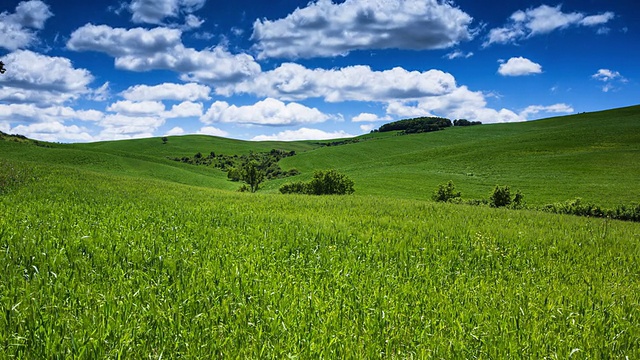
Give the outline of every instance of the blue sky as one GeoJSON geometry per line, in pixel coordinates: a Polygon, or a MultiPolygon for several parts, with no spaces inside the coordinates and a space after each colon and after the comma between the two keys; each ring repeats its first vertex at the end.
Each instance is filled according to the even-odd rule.
{"type": "Polygon", "coordinates": [[[0,58],[8,71],[0,76],[0,131],[48,141],[81,142],[199,133],[248,140],[289,140],[345,137],[366,133],[388,121],[420,116],[439,116],[492,123],[521,121],[640,104],[640,5],[635,1],[573,0],[553,2],[515,0],[503,1],[374,0],[318,1],[123,0],[117,1],[58,0],[3,1],[0,5],[0,58]]]}

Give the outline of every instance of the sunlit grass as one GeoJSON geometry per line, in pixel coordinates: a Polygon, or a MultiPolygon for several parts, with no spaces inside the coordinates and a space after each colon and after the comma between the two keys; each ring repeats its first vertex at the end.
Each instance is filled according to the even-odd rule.
{"type": "Polygon", "coordinates": [[[289,356],[304,358],[564,358],[636,358],[640,356],[640,224],[537,213],[361,196],[321,197],[239,194],[144,179],[103,175],[58,166],[35,168],[37,180],[0,197],[0,353],[4,357],[35,358],[281,358],[289,356]]]}

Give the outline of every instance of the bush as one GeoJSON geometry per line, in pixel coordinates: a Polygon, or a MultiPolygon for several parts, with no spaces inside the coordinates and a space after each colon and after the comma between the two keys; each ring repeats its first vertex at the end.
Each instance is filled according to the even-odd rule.
{"type": "Polygon", "coordinates": [[[283,194],[291,194],[293,193],[315,195],[342,195],[354,193],[354,182],[345,175],[340,173],[335,170],[329,170],[325,171],[317,171],[311,181],[306,183],[302,182],[290,183],[282,185],[279,190],[283,194]]]}
{"type": "Polygon", "coordinates": [[[436,191],[432,196],[432,199],[438,202],[450,202],[455,199],[461,196],[461,192],[455,192],[455,186],[451,180],[446,184],[441,184],[436,191]]]}
{"type": "Polygon", "coordinates": [[[285,194],[306,194],[307,192],[307,184],[302,182],[298,182],[294,183],[289,183],[282,185],[279,189],[280,193],[285,194]]]}
{"type": "Polygon", "coordinates": [[[508,186],[500,187],[501,186],[496,186],[489,200],[491,207],[503,207],[507,206],[511,204],[511,199],[510,190],[508,186]]]}
{"type": "Polygon", "coordinates": [[[310,183],[307,185],[309,193],[315,195],[328,195],[335,194],[339,195],[350,194],[354,193],[354,182],[345,175],[337,172],[338,171],[332,169],[327,171],[319,171],[315,172],[314,176],[310,183]]]}

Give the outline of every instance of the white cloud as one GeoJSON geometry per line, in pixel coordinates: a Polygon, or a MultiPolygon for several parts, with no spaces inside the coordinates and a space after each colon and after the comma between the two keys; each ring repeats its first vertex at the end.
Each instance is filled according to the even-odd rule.
{"type": "Polygon", "coordinates": [[[596,74],[592,75],[593,78],[597,80],[606,82],[621,78],[622,78],[621,74],[619,72],[610,70],[608,69],[600,69],[596,74]]]}
{"type": "Polygon", "coordinates": [[[134,101],[174,100],[179,101],[186,101],[209,100],[211,89],[207,86],[194,83],[184,84],[164,83],[156,86],[140,85],[134,86],[129,88],[120,94],[126,99],[134,101]]]}
{"type": "Polygon", "coordinates": [[[591,26],[602,25],[607,23],[611,20],[615,18],[615,14],[612,12],[607,12],[602,14],[598,15],[587,16],[581,20],[580,24],[586,26],[591,26]]]}
{"type": "Polygon", "coordinates": [[[9,132],[23,135],[29,138],[43,141],[56,142],[87,142],[95,139],[88,133],[87,129],[76,125],[66,126],[60,122],[54,121],[53,122],[37,123],[26,125],[19,125],[9,131],[9,132]]]}
{"type": "Polygon", "coordinates": [[[607,12],[599,15],[592,15],[588,16],[582,13],[577,12],[567,13],[562,12],[561,5],[555,7],[551,7],[547,5],[542,5],[536,8],[532,8],[525,11],[520,10],[516,12],[511,16],[508,24],[503,27],[490,30],[489,34],[484,44],[485,47],[495,43],[503,44],[515,42],[538,35],[550,33],[559,29],[563,29],[573,26],[592,26],[605,24],[614,18],[615,14],[611,12],[607,12]]]}
{"type": "Polygon", "coordinates": [[[293,63],[285,63],[273,70],[261,73],[242,82],[234,83],[216,88],[217,93],[228,96],[234,93],[248,93],[263,97],[271,97],[287,100],[300,100],[310,98],[321,98],[329,102],[337,102],[353,100],[358,101],[383,101],[397,99],[406,99],[440,95],[448,93],[456,87],[455,78],[450,74],[437,70],[431,70],[423,72],[409,71],[399,67],[383,71],[374,71],[368,66],[351,66],[343,68],[327,70],[323,69],[308,69],[301,65],[293,63]]]}
{"type": "Polygon", "coordinates": [[[103,117],[101,112],[94,110],[76,110],[70,107],[62,106],[39,107],[34,104],[0,104],[0,120],[28,123],[50,123],[67,120],[96,121],[100,121],[103,117]]]}
{"type": "Polygon", "coordinates": [[[103,85],[96,89],[92,90],[90,95],[89,96],[90,99],[96,101],[101,101],[99,102],[106,101],[110,96],[110,84],[107,80],[103,85]]]}
{"type": "Polygon", "coordinates": [[[535,115],[539,113],[545,113],[552,114],[563,113],[567,114],[575,112],[571,106],[563,103],[553,105],[549,106],[533,105],[528,107],[519,114],[526,119],[530,119],[531,115],[535,115]]]}
{"type": "Polygon", "coordinates": [[[377,128],[375,125],[371,124],[364,124],[360,126],[360,128],[363,132],[367,133],[377,128]]]}
{"type": "Polygon", "coordinates": [[[35,53],[28,50],[19,50],[6,55],[3,60],[8,69],[6,73],[0,76],[0,100],[17,103],[60,104],[78,97],[89,92],[88,84],[93,81],[93,77],[87,69],[75,69],[69,59],[60,57],[52,57],[35,53]]]}
{"type": "Polygon", "coordinates": [[[524,76],[534,74],[538,74],[542,73],[542,65],[535,63],[528,59],[521,57],[515,57],[510,59],[505,63],[501,64],[498,71],[500,75],[507,76],[524,76]]]}
{"type": "Polygon", "coordinates": [[[387,108],[387,114],[403,117],[434,116],[441,116],[453,119],[464,119],[486,123],[510,122],[521,121],[525,120],[511,110],[504,109],[498,110],[488,108],[485,96],[482,92],[475,92],[471,91],[465,86],[461,86],[451,93],[437,97],[424,98],[416,102],[391,102],[387,108]]]}
{"type": "Polygon", "coordinates": [[[391,48],[419,50],[448,48],[473,37],[473,32],[469,27],[473,18],[447,1],[427,0],[347,0],[342,3],[337,4],[330,0],[318,0],[310,3],[305,7],[297,9],[286,17],[278,20],[256,20],[252,37],[257,43],[256,47],[260,53],[259,58],[304,58],[343,55],[355,50],[378,49],[387,49],[391,48]]]}
{"type": "Polygon", "coordinates": [[[121,114],[113,114],[111,115],[107,115],[99,124],[105,129],[101,131],[99,137],[102,139],[118,139],[133,138],[152,137],[155,131],[164,124],[165,120],[159,117],[143,116],[129,116],[121,114]]]}
{"type": "Polygon", "coordinates": [[[123,115],[130,116],[147,116],[160,115],[165,109],[164,103],[151,101],[135,102],[126,100],[114,103],[107,107],[107,111],[115,112],[123,115]]]}
{"type": "Polygon", "coordinates": [[[617,85],[621,83],[625,83],[629,81],[618,72],[607,69],[600,69],[596,74],[592,75],[592,78],[605,83],[602,88],[602,92],[608,92],[617,89],[617,85]]]}
{"type": "Polygon", "coordinates": [[[286,104],[276,99],[268,98],[251,105],[238,107],[222,101],[218,101],[214,102],[206,113],[200,120],[208,125],[215,122],[260,125],[270,125],[274,126],[287,125],[293,125],[309,123],[320,123],[330,119],[332,117],[321,112],[316,108],[310,108],[297,103],[290,103],[286,104]]]}
{"type": "Polygon", "coordinates": [[[0,48],[4,48],[11,51],[27,47],[37,42],[36,33],[31,29],[42,30],[47,19],[54,15],[44,2],[38,0],[22,1],[17,6],[14,13],[10,13],[6,12],[0,13],[0,48]]]}
{"type": "Polygon", "coordinates": [[[171,129],[164,135],[169,136],[185,135],[185,130],[180,127],[175,127],[171,129]]]}
{"type": "Polygon", "coordinates": [[[327,132],[317,129],[301,128],[297,130],[288,130],[271,135],[260,135],[250,139],[253,141],[286,141],[309,140],[324,140],[340,138],[347,138],[356,136],[347,133],[341,130],[334,132],[327,132]]]}
{"type": "Polygon", "coordinates": [[[132,0],[128,8],[132,14],[132,21],[140,23],[160,24],[165,18],[174,17],[178,17],[181,13],[185,13],[189,14],[202,8],[206,2],[206,0],[132,0]]]}
{"type": "Polygon", "coordinates": [[[381,118],[376,114],[370,113],[362,113],[352,118],[352,122],[372,122],[388,120],[391,119],[387,117],[381,118]]]}
{"type": "Polygon", "coordinates": [[[460,50],[456,50],[444,56],[448,59],[451,60],[458,58],[469,58],[473,56],[474,54],[475,53],[471,52],[466,53],[460,50]]]}
{"type": "Polygon", "coordinates": [[[181,30],[158,27],[153,29],[135,28],[131,29],[113,28],[106,25],[99,25],[87,24],[72,33],[67,45],[69,49],[76,51],[95,51],[105,53],[115,58],[115,64],[117,68],[131,71],[170,70],[180,73],[182,81],[192,81],[216,84],[222,84],[239,81],[257,74],[261,71],[260,65],[256,62],[252,56],[245,54],[230,54],[225,47],[220,46],[199,51],[191,48],[186,48],[181,42],[181,30]]]}
{"type": "Polygon", "coordinates": [[[225,137],[229,135],[226,131],[210,126],[205,126],[198,131],[198,134],[214,136],[221,137],[225,137]]]}
{"type": "Polygon", "coordinates": [[[186,101],[176,105],[173,105],[170,111],[163,112],[161,116],[165,118],[176,118],[201,117],[203,114],[203,104],[186,101]]]}

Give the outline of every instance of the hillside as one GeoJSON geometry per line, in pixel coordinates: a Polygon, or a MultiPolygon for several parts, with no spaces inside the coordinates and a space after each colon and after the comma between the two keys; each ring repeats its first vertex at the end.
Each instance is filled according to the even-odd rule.
{"type": "Polygon", "coordinates": [[[438,132],[398,136],[395,132],[364,135],[347,144],[338,146],[321,146],[319,142],[308,141],[286,142],[251,142],[197,135],[169,137],[166,144],[159,138],[79,144],[49,144],[47,148],[26,142],[0,141],[0,158],[75,167],[102,173],[162,180],[192,185],[231,190],[237,189],[239,184],[228,181],[224,172],[210,167],[183,164],[169,159],[213,152],[230,155],[269,151],[273,149],[296,151],[297,155],[281,160],[280,164],[286,170],[297,168],[302,174],[296,177],[271,181],[264,184],[263,191],[274,193],[284,182],[309,179],[314,170],[335,168],[351,177],[356,182],[356,194],[411,199],[428,199],[437,185],[452,179],[465,198],[486,198],[495,185],[508,185],[523,192],[529,204],[541,204],[578,198],[604,205],[616,205],[640,200],[640,106],[626,108],[520,123],[486,125],[469,127],[454,127],[438,132]]]}

